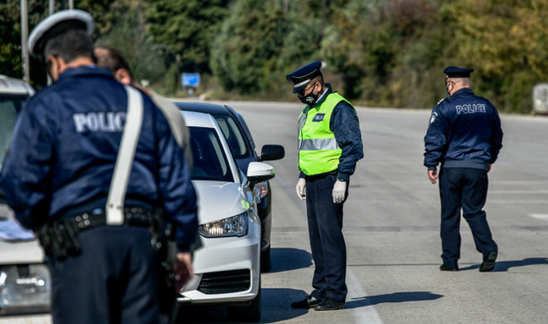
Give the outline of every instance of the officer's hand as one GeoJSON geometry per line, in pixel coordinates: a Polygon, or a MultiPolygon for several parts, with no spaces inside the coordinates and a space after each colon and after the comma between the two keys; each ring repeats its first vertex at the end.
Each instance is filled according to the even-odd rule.
{"type": "Polygon", "coordinates": [[[488,164],[488,168],[487,172],[489,172],[491,169],[492,164],[488,164]]]}
{"type": "Polygon", "coordinates": [[[437,178],[438,180],[437,170],[428,170],[428,176],[432,184],[436,184],[437,178]]]}
{"type": "Polygon", "coordinates": [[[303,178],[299,178],[298,182],[295,188],[298,196],[301,200],[305,200],[306,198],[305,188],[306,186],[306,180],[303,178]]]}
{"type": "Polygon", "coordinates": [[[333,202],[337,204],[343,202],[345,197],[346,189],[346,182],[338,179],[337,180],[334,185],[332,194],[333,196],[333,202]]]}
{"type": "Polygon", "coordinates": [[[192,254],[189,252],[180,252],[176,254],[177,262],[174,266],[175,277],[176,283],[176,291],[179,292],[193,275],[192,260],[192,254]]]}

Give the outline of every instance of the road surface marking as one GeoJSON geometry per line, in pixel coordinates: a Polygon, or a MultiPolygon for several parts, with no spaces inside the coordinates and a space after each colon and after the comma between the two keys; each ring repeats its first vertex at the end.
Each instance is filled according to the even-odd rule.
{"type": "Polygon", "coordinates": [[[548,214],[531,214],[528,216],[539,219],[546,220],[548,221],[548,214]]]}
{"type": "Polygon", "coordinates": [[[368,295],[352,271],[348,266],[346,269],[346,280],[348,291],[347,303],[352,301],[353,298],[360,300],[364,300],[365,302],[363,306],[357,307],[352,309],[352,313],[356,323],[360,324],[364,323],[371,324],[383,324],[379,317],[375,309],[371,304],[370,300],[367,297],[368,295]]]}

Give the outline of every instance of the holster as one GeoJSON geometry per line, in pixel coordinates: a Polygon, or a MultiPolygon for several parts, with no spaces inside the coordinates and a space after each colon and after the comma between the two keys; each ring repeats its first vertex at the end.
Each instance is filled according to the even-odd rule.
{"type": "Polygon", "coordinates": [[[172,224],[164,221],[162,210],[157,210],[155,214],[153,225],[151,229],[152,235],[152,248],[156,251],[158,259],[159,296],[160,312],[166,315],[170,318],[170,322],[174,320],[177,316],[178,308],[175,273],[173,268],[176,261],[176,253],[175,232],[172,224]]]}
{"type": "Polygon", "coordinates": [[[81,254],[81,248],[77,238],[79,230],[74,224],[63,219],[53,222],[49,222],[41,226],[37,231],[37,235],[46,255],[51,258],[61,261],[65,260],[69,256],[75,256],[81,254]]]}

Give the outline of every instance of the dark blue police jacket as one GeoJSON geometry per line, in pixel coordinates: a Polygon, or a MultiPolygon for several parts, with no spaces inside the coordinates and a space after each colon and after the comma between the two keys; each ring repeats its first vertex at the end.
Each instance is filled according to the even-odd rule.
{"type": "MultiPolygon", "coordinates": [[[[127,108],[127,94],[123,86],[113,78],[109,70],[105,68],[98,68],[93,65],[69,69],[63,72],[57,82],[40,91],[26,102],[17,120],[11,144],[2,169],[0,185],[5,194],[8,205],[14,210],[16,217],[25,228],[34,229],[50,219],[58,217],[68,210],[93,201],[106,201],[121,139],[127,108]]],[[[146,94],[143,98],[144,111],[142,128],[127,188],[126,199],[133,199],[164,208],[167,217],[173,221],[176,228],[178,246],[185,248],[194,241],[197,230],[197,217],[196,194],[190,181],[191,173],[182,150],[172,135],[167,119],[146,94]]]]}
{"type": "Polygon", "coordinates": [[[463,167],[483,169],[487,170],[487,165],[495,162],[502,146],[503,133],[501,127],[500,118],[496,109],[487,99],[475,95],[469,87],[457,91],[449,98],[443,100],[434,107],[427,133],[424,139],[425,143],[424,165],[433,171],[440,162],[443,167],[463,167]]]}
{"type": "MultiPolygon", "coordinates": [[[[357,161],[364,157],[363,146],[357,113],[353,107],[345,101],[340,101],[333,110],[330,122],[330,128],[334,133],[336,140],[342,151],[339,161],[337,178],[342,180],[348,182],[349,178],[355,171],[357,161]]],[[[326,91],[318,99],[313,107],[319,104],[325,100],[329,94],[333,92],[332,88],[330,84],[326,84],[326,91]]],[[[301,172],[299,178],[306,178],[305,174],[301,172]]]]}

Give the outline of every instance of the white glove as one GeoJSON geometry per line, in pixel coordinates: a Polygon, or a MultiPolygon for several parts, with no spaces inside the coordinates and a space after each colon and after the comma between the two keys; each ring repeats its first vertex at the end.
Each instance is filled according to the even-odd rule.
{"type": "Polygon", "coordinates": [[[299,178],[298,182],[295,188],[298,196],[301,200],[305,200],[306,198],[305,188],[306,184],[306,180],[303,178],[299,178]]]}
{"type": "Polygon", "coordinates": [[[346,182],[339,179],[338,178],[334,185],[332,194],[333,196],[333,202],[336,204],[341,203],[344,201],[346,190],[346,182]]]}

